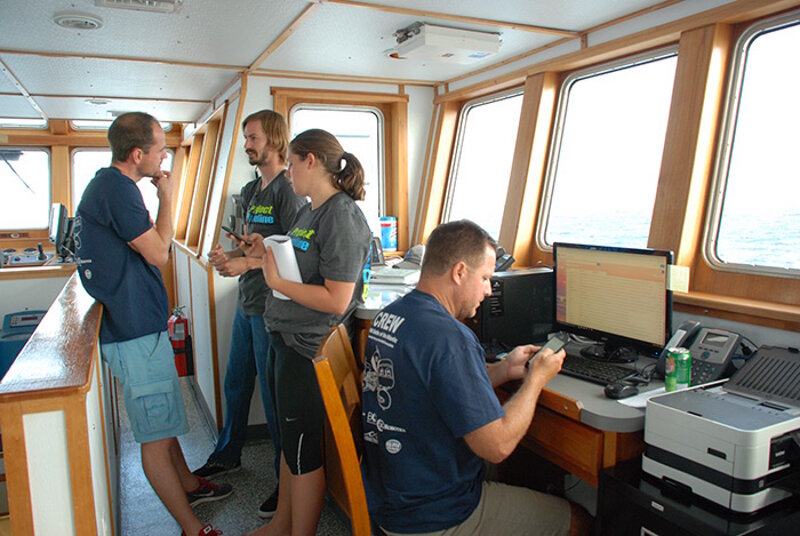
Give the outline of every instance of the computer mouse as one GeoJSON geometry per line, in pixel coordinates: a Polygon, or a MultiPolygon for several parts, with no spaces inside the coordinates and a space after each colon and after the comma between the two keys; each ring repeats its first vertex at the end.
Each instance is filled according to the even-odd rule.
{"type": "Polygon", "coordinates": [[[632,385],[628,385],[620,383],[612,383],[605,386],[604,390],[606,397],[613,399],[624,399],[635,395],[639,393],[638,387],[632,385]]]}

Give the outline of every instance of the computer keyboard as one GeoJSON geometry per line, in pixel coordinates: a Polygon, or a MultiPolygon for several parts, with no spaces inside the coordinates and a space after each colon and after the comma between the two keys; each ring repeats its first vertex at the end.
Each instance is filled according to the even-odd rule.
{"type": "Polygon", "coordinates": [[[637,371],[612,363],[604,362],[578,355],[568,354],[565,359],[562,366],[561,373],[582,379],[591,382],[604,385],[635,375],[637,371]]]}

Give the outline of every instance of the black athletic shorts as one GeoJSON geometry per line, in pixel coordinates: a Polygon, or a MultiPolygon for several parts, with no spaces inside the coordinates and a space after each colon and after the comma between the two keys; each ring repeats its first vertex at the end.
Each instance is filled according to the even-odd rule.
{"type": "Polygon", "coordinates": [[[323,437],[325,412],[312,361],[298,353],[293,349],[286,345],[280,333],[271,333],[272,339],[270,349],[273,359],[269,377],[280,434],[282,451],[291,473],[295,475],[305,474],[324,466],[323,437]]]}

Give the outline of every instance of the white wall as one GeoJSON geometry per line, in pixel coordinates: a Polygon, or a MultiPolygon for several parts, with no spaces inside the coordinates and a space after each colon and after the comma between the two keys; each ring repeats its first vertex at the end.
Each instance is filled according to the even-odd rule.
{"type": "Polygon", "coordinates": [[[0,318],[0,322],[6,314],[27,310],[48,310],[65,285],[71,274],[62,277],[46,278],[31,278],[12,280],[0,280],[0,318]]]}

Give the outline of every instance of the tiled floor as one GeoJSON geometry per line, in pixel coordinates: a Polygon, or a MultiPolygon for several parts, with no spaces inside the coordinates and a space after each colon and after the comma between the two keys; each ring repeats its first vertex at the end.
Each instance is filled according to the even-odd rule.
{"type": "MultiPolygon", "coordinates": [[[[234,494],[225,500],[197,505],[195,511],[200,519],[212,523],[215,528],[224,530],[225,536],[236,536],[258,527],[264,523],[256,514],[259,505],[274,490],[276,482],[272,467],[273,449],[271,442],[265,438],[247,441],[242,456],[242,469],[219,478],[234,486],[234,494]]],[[[180,529],[153,492],[142,471],[139,446],[134,440],[124,409],[121,404],[122,433],[120,463],[120,497],[122,536],[155,535],[180,535],[180,529]]],[[[214,446],[214,437],[200,411],[188,378],[181,378],[183,395],[191,432],[179,438],[189,466],[193,469],[202,465],[214,446]]],[[[349,525],[339,510],[327,500],[316,534],[324,536],[342,536],[350,534],[349,525]]]]}

